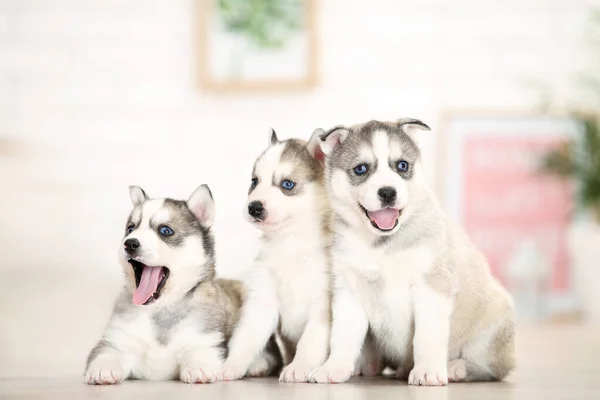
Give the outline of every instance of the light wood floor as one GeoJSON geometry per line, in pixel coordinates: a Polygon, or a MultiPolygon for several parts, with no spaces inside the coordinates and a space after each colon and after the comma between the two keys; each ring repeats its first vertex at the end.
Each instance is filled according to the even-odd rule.
{"type": "Polygon", "coordinates": [[[114,387],[94,387],[82,384],[82,378],[77,376],[51,379],[16,379],[0,380],[0,398],[37,399],[138,399],[143,400],[192,399],[196,400],[211,399],[230,399],[235,400],[258,399],[330,400],[409,399],[413,400],[446,399],[486,400],[491,399],[559,400],[600,399],[600,327],[568,326],[560,325],[534,328],[521,328],[518,333],[518,368],[506,382],[454,384],[440,388],[413,387],[393,379],[375,378],[355,378],[348,383],[335,385],[297,384],[280,384],[274,379],[256,379],[233,382],[221,382],[209,385],[188,385],[177,382],[128,382],[114,387]]]}

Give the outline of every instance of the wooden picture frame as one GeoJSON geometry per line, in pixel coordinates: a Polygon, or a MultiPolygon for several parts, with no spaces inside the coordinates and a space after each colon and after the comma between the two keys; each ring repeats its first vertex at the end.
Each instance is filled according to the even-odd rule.
{"type": "MultiPolygon", "coordinates": [[[[303,20],[299,29],[301,37],[297,42],[302,42],[300,47],[294,54],[304,58],[303,62],[295,63],[287,63],[295,68],[302,68],[303,74],[294,76],[264,76],[254,77],[232,76],[220,76],[215,72],[223,69],[215,66],[216,53],[220,47],[219,43],[226,43],[223,38],[227,36],[234,37],[233,33],[225,32],[218,21],[216,0],[198,0],[198,57],[199,79],[201,88],[208,91],[219,92],[256,92],[279,91],[296,91],[309,90],[316,87],[318,78],[317,41],[316,0],[301,0],[303,11],[303,20]]],[[[270,69],[275,66],[285,64],[285,57],[280,59],[283,63],[273,62],[263,64],[270,69]]],[[[273,56],[276,51],[264,50],[265,52],[270,51],[273,56]]],[[[242,34],[235,37],[240,38],[242,34]]]]}

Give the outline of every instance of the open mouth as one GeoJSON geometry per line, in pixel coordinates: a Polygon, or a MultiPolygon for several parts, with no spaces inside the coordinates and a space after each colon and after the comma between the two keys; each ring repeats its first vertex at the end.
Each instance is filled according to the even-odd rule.
{"type": "Polygon", "coordinates": [[[152,303],[160,297],[160,294],[169,276],[169,269],[161,266],[156,267],[148,266],[134,259],[129,259],[128,261],[132,266],[135,277],[136,289],[133,296],[133,303],[137,305],[148,305],[152,303]]]}
{"type": "Polygon", "coordinates": [[[401,213],[401,210],[394,208],[390,208],[388,207],[380,210],[374,211],[369,211],[358,202],[360,208],[362,209],[369,220],[372,226],[379,230],[384,232],[393,230],[397,226],[399,217],[401,213]]]}

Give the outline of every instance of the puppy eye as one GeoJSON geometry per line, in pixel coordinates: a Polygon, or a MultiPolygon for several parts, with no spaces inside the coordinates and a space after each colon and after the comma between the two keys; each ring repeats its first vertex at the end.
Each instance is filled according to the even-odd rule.
{"type": "Polygon", "coordinates": [[[404,172],[408,171],[409,167],[408,161],[400,160],[397,165],[397,167],[398,171],[403,172],[404,172]]]}
{"type": "Polygon", "coordinates": [[[174,231],[173,233],[172,229],[167,226],[161,226],[159,229],[159,233],[163,236],[169,236],[173,235],[174,231]]]}
{"type": "Polygon", "coordinates": [[[365,174],[368,170],[368,169],[367,165],[363,164],[360,164],[355,167],[354,168],[353,170],[356,175],[361,175],[365,174]]]}
{"type": "Polygon", "coordinates": [[[281,185],[284,189],[288,190],[292,189],[295,185],[295,183],[293,181],[289,180],[284,180],[281,185]]]}
{"type": "Polygon", "coordinates": [[[128,235],[132,233],[134,229],[135,228],[133,224],[131,224],[127,226],[126,231],[126,232],[128,235]]]}
{"type": "Polygon", "coordinates": [[[258,179],[256,178],[252,178],[251,183],[251,188],[254,189],[258,184],[258,179]]]}

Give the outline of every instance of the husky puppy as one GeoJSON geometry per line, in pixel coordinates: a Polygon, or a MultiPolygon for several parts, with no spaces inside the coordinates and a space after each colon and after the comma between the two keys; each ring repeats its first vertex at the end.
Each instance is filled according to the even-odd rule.
{"type": "Polygon", "coordinates": [[[310,373],[309,379],[314,382],[345,382],[350,375],[368,329],[387,363],[397,369],[397,376],[412,385],[445,385],[449,381],[501,380],[512,370],[514,365],[514,312],[511,297],[491,275],[486,260],[461,230],[447,218],[427,188],[420,163],[420,151],[416,141],[416,130],[429,130],[428,126],[419,120],[404,119],[396,122],[373,121],[348,128],[337,127],[325,132],[320,130],[322,151],[327,155],[326,177],[329,197],[334,213],[334,237],[332,251],[333,289],[331,351],[328,362],[310,373]]]}
{"type": "MultiPolygon", "coordinates": [[[[173,199],[150,199],[140,187],[130,186],[130,196],[134,207],[127,222],[119,256],[126,278],[125,286],[116,302],[112,316],[102,338],[89,354],[84,380],[89,384],[115,384],[129,378],[152,380],[178,379],[187,383],[207,383],[215,380],[226,354],[228,339],[237,320],[244,296],[243,288],[238,281],[215,279],[214,239],[210,229],[214,221],[215,205],[209,188],[203,184],[191,196],[187,202],[173,199]]],[[[273,360],[261,359],[262,371],[253,370],[256,374],[268,373],[273,360]]]]}
{"type": "Polygon", "coordinates": [[[248,299],[243,308],[241,319],[231,338],[228,357],[222,368],[222,378],[226,380],[242,378],[271,335],[277,331],[285,350],[293,361],[282,370],[279,381],[290,382],[305,382],[310,371],[324,363],[327,357],[330,325],[330,281],[328,252],[329,228],[329,208],[324,187],[322,157],[316,135],[308,143],[297,139],[279,141],[275,132],[271,131],[269,135],[269,146],[255,162],[246,207],[244,213],[247,219],[262,231],[259,253],[252,270],[248,299]]]}

